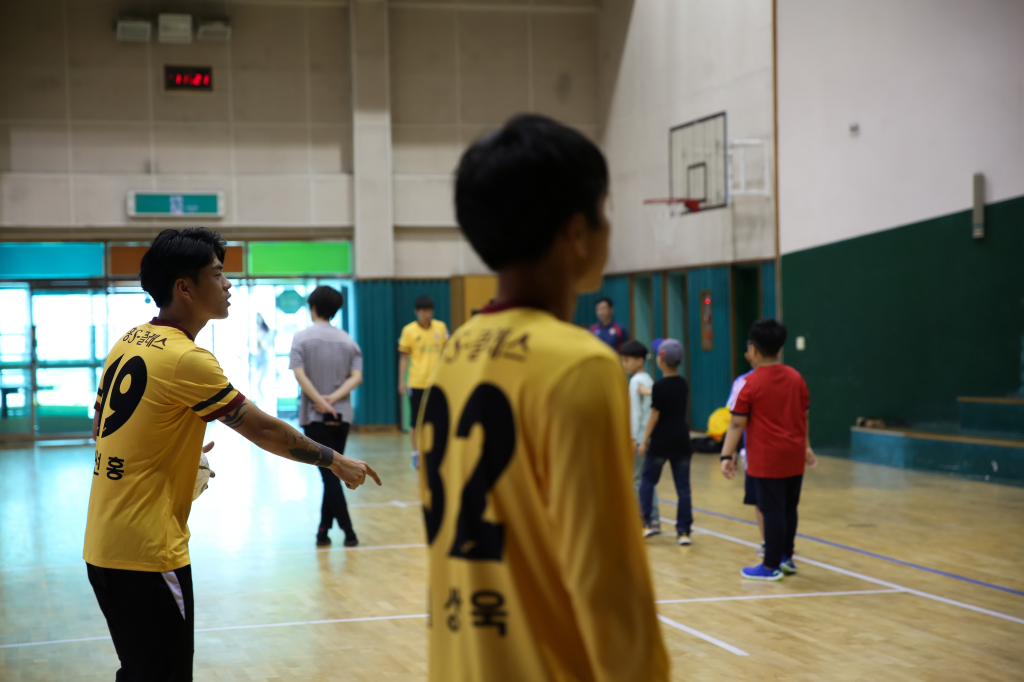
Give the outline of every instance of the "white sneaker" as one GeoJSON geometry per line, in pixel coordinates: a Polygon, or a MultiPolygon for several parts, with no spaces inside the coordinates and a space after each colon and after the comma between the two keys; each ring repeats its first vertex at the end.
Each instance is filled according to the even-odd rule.
{"type": "Polygon", "coordinates": [[[660,524],[659,526],[655,526],[645,527],[643,533],[643,537],[646,538],[657,535],[661,534],[660,524]]]}
{"type": "Polygon", "coordinates": [[[691,540],[689,535],[681,534],[677,536],[677,544],[683,546],[687,546],[691,545],[691,540]]]}

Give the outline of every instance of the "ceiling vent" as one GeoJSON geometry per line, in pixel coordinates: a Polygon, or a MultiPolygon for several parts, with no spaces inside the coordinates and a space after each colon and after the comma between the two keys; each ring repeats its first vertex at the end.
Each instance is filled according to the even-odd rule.
{"type": "Polygon", "coordinates": [[[188,14],[160,14],[158,17],[158,39],[161,43],[184,44],[188,44],[192,42],[192,17],[188,14]]]}
{"type": "Polygon", "coordinates": [[[229,41],[232,34],[232,30],[228,19],[204,19],[199,21],[196,37],[198,41],[224,42],[229,41]]]}
{"type": "Polygon", "coordinates": [[[147,42],[151,41],[152,26],[151,22],[147,20],[133,19],[119,19],[116,23],[116,35],[118,41],[127,42],[147,42]]]}

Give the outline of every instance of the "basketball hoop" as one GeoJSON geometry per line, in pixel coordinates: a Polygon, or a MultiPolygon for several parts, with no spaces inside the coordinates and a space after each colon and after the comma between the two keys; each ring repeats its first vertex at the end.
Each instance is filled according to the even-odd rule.
{"type": "Polygon", "coordinates": [[[687,213],[695,212],[700,210],[701,199],[655,198],[643,201],[643,207],[645,226],[654,235],[655,246],[659,251],[673,246],[678,228],[678,219],[687,213]]]}
{"type": "Polygon", "coordinates": [[[701,207],[702,199],[681,198],[667,197],[669,198],[655,198],[644,200],[644,205],[666,205],[673,216],[678,212],[680,214],[700,211],[701,207]]]}

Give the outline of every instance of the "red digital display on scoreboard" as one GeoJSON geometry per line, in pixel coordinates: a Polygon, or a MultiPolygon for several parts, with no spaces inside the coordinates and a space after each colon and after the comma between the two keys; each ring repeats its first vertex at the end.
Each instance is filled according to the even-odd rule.
{"type": "Polygon", "coordinates": [[[192,67],[164,66],[165,73],[164,90],[191,91],[212,91],[212,67],[192,67]]]}

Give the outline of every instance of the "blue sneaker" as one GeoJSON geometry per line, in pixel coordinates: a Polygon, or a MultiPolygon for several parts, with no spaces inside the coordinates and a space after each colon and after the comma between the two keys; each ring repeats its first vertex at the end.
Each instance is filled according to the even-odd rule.
{"type": "Polygon", "coordinates": [[[792,558],[784,555],[780,563],[780,570],[786,575],[791,575],[796,574],[798,570],[792,558]]]}
{"type": "Polygon", "coordinates": [[[757,566],[744,568],[741,571],[742,577],[750,580],[773,581],[780,581],[784,578],[781,569],[767,569],[763,563],[757,566]]]}
{"type": "Polygon", "coordinates": [[[418,452],[412,452],[411,461],[412,469],[417,470],[419,469],[420,461],[420,456],[418,452]]]}

